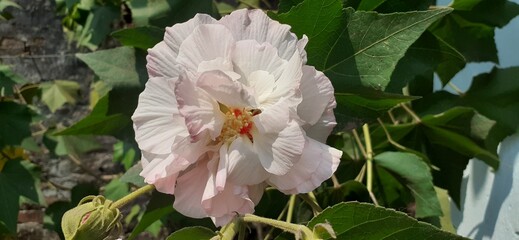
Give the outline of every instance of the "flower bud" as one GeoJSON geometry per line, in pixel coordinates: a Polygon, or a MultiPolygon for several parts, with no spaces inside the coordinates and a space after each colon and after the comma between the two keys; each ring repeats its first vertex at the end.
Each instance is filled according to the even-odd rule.
{"type": "Polygon", "coordinates": [[[106,240],[115,239],[120,235],[122,226],[120,222],[122,216],[118,208],[111,208],[112,201],[106,199],[102,196],[87,196],[81,200],[77,207],[69,210],[63,215],[62,222],[62,229],[66,240],[81,240],[102,239],[106,240]]]}

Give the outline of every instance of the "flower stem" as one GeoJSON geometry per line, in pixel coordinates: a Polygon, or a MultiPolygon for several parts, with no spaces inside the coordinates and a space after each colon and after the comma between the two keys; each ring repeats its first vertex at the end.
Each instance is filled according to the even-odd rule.
{"type": "Polygon", "coordinates": [[[226,240],[233,240],[235,235],[239,232],[239,229],[241,224],[239,220],[238,219],[234,219],[234,220],[227,224],[228,225],[223,226],[218,235],[220,235],[211,239],[226,240]],[[218,237],[220,238],[215,238],[218,237]]]}
{"type": "Polygon", "coordinates": [[[241,220],[245,222],[258,223],[266,224],[292,233],[296,235],[296,240],[297,239],[313,239],[313,232],[307,227],[303,225],[295,224],[267,218],[261,217],[251,214],[244,214],[246,215],[240,217],[241,220]]]}
{"type": "Polygon", "coordinates": [[[372,162],[373,158],[373,154],[368,124],[364,124],[363,127],[364,138],[366,147],[366,157],[367,163],[366,161],[367,169],[367,191],[372,192],[373,171],[373,166],[372,162]]]}
{"type": "Polygon", "coordinates": [[[310,192],[306,194],[299,194],[298,196],[302,198],[312,209],[314,216],[318,215],[319,213],[323,211],[323,210],[318,204],[315,195],[312,193],[314,192],[310,192]]]}
{"type": "Polygon", "coordinates": [[[116,201],[112,204],[112,208],[119,208],[127,204],[135,199],[141,195],[142,195],[155,189],[154,185],[147,185],[138,189],[131,193],[116,201]]]}
{"type": "Polygon", "coordinates": [[[291,223],[292,219],[293,212],[295,205],[296,195],[291,195],[289,201],[288,210],[286,220],[287,223],[291,223]]]}
{"type": "Polygon", "coordinates": [[[407,104],[402,103],[399,105],[414,119],[417,123],[421,123],[421,120],[419,116],[410,108],[406,105],[407,104]]]}

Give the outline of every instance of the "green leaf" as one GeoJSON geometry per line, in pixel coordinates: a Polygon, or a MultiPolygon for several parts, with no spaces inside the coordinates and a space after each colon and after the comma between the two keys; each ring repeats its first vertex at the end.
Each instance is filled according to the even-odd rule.
{"type": "Polygon", "coordinates": [[[490,61],[498,63],[497,51],[494,39],[494,28],[484,24],[471,22],[454,13],[443,18],[431,26],[430,30],[437,38],[453,47],[464,56],[467,61],[472,62],[477,62],[490,61]]]}
{"type": "Polygon", "coordinates": [[[519,81],[517,81],[517,76],[519,76],[519,67],[513,67],[504,69],[495,68],[489,73],[485,73],[475,77],[470,88],[462,98],[463,101],[468,105],[473,107],[479,112],[490,119],[494,120],[512,130],[516,130],[519,126],[519,103],[518,99],[519,93],[519,81]]]}
{"type": "Polygon", "coordinates": [[[335,92],[337,107],[335,111],[339,125],[334,129],[337,131],[349,130],[360,126],[367,121],[373,120],[379,117],[390,109],[401,103],[407,102],[418,98],[417,97],[394,94],[372,90],[368,91],[364,90],[359,94],[335,92]]]}
{"type": "Polygon", "coordinates": [[[127,170],[131,167],[132,167],[139,157],[138,155],[138,151],[130,144],[123,141],[119,141],[113,145],[113,161],[116,162],[120,162],[125,168],[127,170]]]}
{"type": "Polygon", "coordinates": [[[192,18],[196,13],[205,13],[213,16],[214,17],[218,17],[218,13],[211,0],[199,0],[195,1],[187,0],[157,0],[153,1],[143,0],[131,0],[128,5],[131,10],[133,21],[136,26],[142,26],[153,25],[159,27],[167,27],[180,22],[184,22],[192,18]]]}
{"type": "Polygon", "coordinates": [[[56,136],[54,139],[57,143],[55,150],[56,155],[61,156],[65,156],[71,154],[78,156],[92,151],[102,149],[102,145],[99,144],[98,140],[92,136],[88,136],[56,136]]]}
{"type": "Polygon", "coordinates": [[[149,226],[163,217],[175,211],[172,206],[173,204],[173,196],[161,193],[157,191],[154,191],[149,202],[146,207],[146,210],[137,225],[133,230],[128,239],[130,240],[135,238],[138,234],[144,231],[149,226]]]}
{"type": "Polygon", "coordinates": [[[90,98],[89,105],[89,109],[92,110],[100,99],[106,95],[108,94],[111,89],[111,86],[109,86],[103,81],[95,81],[97,82],[93,82],[90,86],[90,92],[89,96],[90,98]]]}
{"type": "Polygon", "coordinates": [[[17,75],[13,72],[12,71],[9,66],[1,64],[0,65],[0,96],[11,95],[13,95],[13,86],[17,84],[22,84],[26,82],[26,80],[17,75]]]}
{"type": "Polygon", "coordinates": [[[104,81],[109,85],[113,87],[143,87],[148,78],[145,65],[145,52],[129,47],[119,47],[107,50],[102,50],[91,53],[80,53],[76,54],[77,57],[88,65],[100,79],[104,81]]]}
{"type": "Polygon", "coordinates": [[[419,239],[440,239],[444,240],[457,239],[464,239],[464,238],[441,230],[429,224],[418,221],[400,212],[380,207],[376,207],[370,204],[352,202],[348,203],[341,203],[326,209],[321,213],[310,221],[308,225],[311,228],[320,223],[330,223],[337,235],[337,239],[346,239],[350,240],[363,239],[398,239],[403,240],[408,239],[412,240],[419,239]]]}
{"type": "Polygon", "coordinates": [[[89,135],[87,134],[96,135],[110,135],[115,136],[119,134],[124,128],[130,124],[130,121],[127,116],[120,114],[107,115],[108,109],[108,95],[100,99],[94,108],[90,115],[77,122],[73,125],[55,134],[56,135],[89,135]]]}
{"type": "Polygon", "coordinates": [[[279,2],[278,9],[278,13],[284,13],[290,11],[291,8],[299,4],[305,0],[280,0],[279,2]]]}
{"type": "Polygon", "coordinates": [[[24,105],[19,104],[12,102],[0,102],[0,126],[2,126],[0,129],[0,149],[7,145],[19,145],[27,137],[31,136],[30,126],[31,120],[31,114],[29,109],[24,105]]]}
{"type": "Polygon", "coordinates": [[[406,180],[406,185],[411,191],[415,199],[416,205],[416,218],[422,218],[434,216],[441,216],[442,212],[440,204],[436,195],[429,167],[420,157],[414,154],[401,152],[384,152],[375,156],[374,160],[376,164],[385,168],[398,175],[406,180]]]}
{"type": "Polygon", "coordinates": [[[64,80],[53,80],[55,81],[41,83],[40,87],[42,91],[42,101],[50,108],[51,112],[55,112],[55,111],[66,103],[74,105],[78,97],[77,93],[79,92],[80,86],[77,82],[64,80]]]}
{"type": "Polygon", "coordinates": [[[451,80],[453,76],[464,68],[466,63],[464,56],[451,46],[439,39],[428,31],[426,31],[417,41],[410,46],[404,57],[400,60],[391,76],[391,81],[386,90],[397,93],[401,93],[403,87],[418,76],[422,76],[428,74],[432,75],[432,73],[436,71],[442,82],[445,85],[451,80]]]}
{"type": "Polygon", "coordinates": [[[38,176],[33,173],[35,170],[35,166],[28,161],[24,160],[8,160],[0,173],[0,197],[0,225],[3,225],[10,233],[15,233],[19,207],[19,197],[23,196],[35,202],[40,202],[40,197],[38,193],[39,185],[39,181],[38,176]]]}
{"type": "Polygon", "coordinates": [[[334,205],[343,202],[355,201],[366,202],[372,202],[367,189],[363,184],[357,181],[353,180],[349,180],[341,184],[339,188],[331,187],[326,188],[320,193],[316,196],[320,206],[325,207],[334,205]]]}
{"type": "Polygon", "coordinates": [[[337,92],[349,92],[361,86],[380,90],[384,90],[397,63],[404,55],[407,49],[422,33],[432,23],[450,12],[450,8],[402,13],[380,14],[373,12],[354,12],[352,8],[342,9],[342,0],[324,0],[322,1],[305,1],[293,8],[288,12],[275,16],[280,22],[290,24],[294,32],[299,36],[306,34],[309,38],[309,42],[306,48],[308,55],[308,64],[314,66],[325,73],[331,80],[337,92]]]}
{"type": "Polygon", "coordinates": [[[463,1],[455,0],[452,7],[455,9],[455,13],[460,16],[470,21],[475,22],[483,23],[495,27],[503,27],[519,14],[519,5],[515,2],[503,0],[489,0],[467,1],[463,1]]]}
{"type": "Polygon", "coordinates": [[[165,30],[161,28],[150,26],[143,26],[145,27],[140,27],[117,30],[110,35],[115,38],[125,46],[140,48],[145,50],[152,47],[164,39],[165,30]]]}
{"type": "Polygon", "coordinates": [[[142,170],[142,165],[139,163],[137,163],[126,171],[123,176],[121,176],[120,180],[124,182],[130,183],[136,185],[134,186],[142,187],[146,185],[146,184],[143,177],[139,175],[142,170]]]}
{"type": "Polygon", "coordinates": [[[75,39],[78,43],[78,45],[82,45],[87,47],[91,50],[96,50],[98,45],[101,44],[112,30],[112,25],[114,21],[120,18],[120,7],[110,6],[97,6],[88,11],[88,15],[86,21],[83,26],[77,28],[75,34],[75,39]]]}
{"type": "Polygon", "coordinates": [[[425,128],[425,132],[432,143],[450,148],[461,154],[471,156],[481,160],[496,170],[499,166],[499,159],[495,155],[484,149],[479,146],[475,143],[469,138],[457,133],[437,127],[433,126],[428,126],[428,128],[425,128]]]}
{"type": "Polygon", "coordinates": [[[127,183],[122,181],[118,178],[116,178],[112,180],[105,186],[104,194],[103,194],[106,198],[110,200],[115,201],[122,198],[130,193],[128,184],[127,183]]]}
{"type": "Polygon", "coordinates": [[[204,227],[196,226],[194,227],[189,227],[181,229],[171,234],[166,240],[208,240],[217,235],[216,234],[216,233],[210,229],[204,227]]]}
{"type": "Polygon", "coordinates": [[[372,11],[385,2],[387,0],[362,0],[359,5],[357,9],[359,11],[372,11]]]}

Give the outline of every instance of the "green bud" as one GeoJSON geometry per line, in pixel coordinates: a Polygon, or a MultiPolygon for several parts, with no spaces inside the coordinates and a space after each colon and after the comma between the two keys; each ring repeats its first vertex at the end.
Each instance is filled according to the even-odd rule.
{"type": "Polygon", "coordinates": [[[81,200],[77,207],[69,210],[63,215],[62,222],[62,227],[65,239],[68,240],[82,240],[101,239],[105,240],[116,239],[121,233],[122,226],[120,222],[122,216],[118,208],[111,208],[112,201],[106,199],[102,196],[87,196],[81,200]]]}

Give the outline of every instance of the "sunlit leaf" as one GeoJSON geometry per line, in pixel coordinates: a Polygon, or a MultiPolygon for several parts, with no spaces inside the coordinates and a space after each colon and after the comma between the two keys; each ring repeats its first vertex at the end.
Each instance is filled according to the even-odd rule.
{"type": "Polygon", "coordinates": [[[387,209],[369,204],[361,203],[352,202],[348,203],[341,203],[329,208],[325,209],[322,213],[315,217],[309,222],[308,226],[312,228],[319,223],[329,223],[332,227],[337,235],[337,239],[345,239],[352,240],[361,239],[365,240],[392,239],[398,239],[403,240],[408,239],[412,240],[419,239],[464,239],[464,238],[444,231],[426,223],[420,222],[402,213],[391,209],[387,209]]]}
{"type": "Polygon", "coordinates": [[[40,84],[40,88],[42,89],[42,100],[49,108],[53,112],[54,112],[61,107],[66,103],[74,105],[76,103],[78,96],[78,90],[80,89],[80,85],[77,82],[64,80],[56,80],[51,82],[45,82],[40,84]]]}
{"type": "Polygon", "coordinates": [[[380,14],[373,12],[355,12],[350,8],[343,10],[341,0],[325,0],[323,1],[306,1],[292,8],[289,12],[274,16],[280,21],[291,25],[294,32],[300,36],[306,34],[309,38],[309,42],[306,48],[308,55],[308,63],[323,71],[331,80],[337,92],[351,92],[353,87],[363,86],[383,91],[389,82],[391,74],[397,63],[404,55],[409,46],[422,34],[430,24],[452,11],[448,8],[415,12],[384,14],[380,14]]]}

